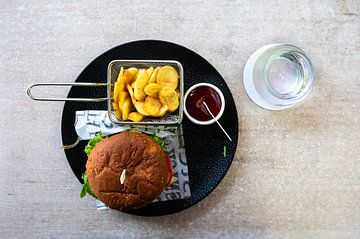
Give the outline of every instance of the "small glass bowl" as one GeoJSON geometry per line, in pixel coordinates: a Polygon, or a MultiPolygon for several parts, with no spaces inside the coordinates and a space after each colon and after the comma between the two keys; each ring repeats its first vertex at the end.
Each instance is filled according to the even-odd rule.
{"type": "Polygon", "coordinates": [[[223,94],[219,88],[211,84],[207,83],[199,83],[190,87],[185,94],[184,99],[184,112],[188,119],[194,123],[200,125],[209,125],[214,123],[218,120],[220,119],[224,112],[225,106],[225,99],[223,94]],[[221,107],[219,113],[212,119],[207,121],[203,121],[195,119],[195,118],[190,115],[186,108],[186,101],[189,94],[191,92],[195,89],[202,86],[206,86],[211,88],[217,92],[220,97],[221,103],[221,107]]]}

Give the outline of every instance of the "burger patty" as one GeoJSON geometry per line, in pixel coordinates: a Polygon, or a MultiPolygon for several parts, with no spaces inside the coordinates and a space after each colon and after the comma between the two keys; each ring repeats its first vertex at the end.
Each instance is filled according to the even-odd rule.
{"type": "Polygon", "coordinates": [[[169,172],[165,158],[165,154],[158,145],[148,136],[142,133],[132,132],[124,132],[104,139],[95,146],[90,155],[86,164],[86,173],[91,188],[95,196],[111,208],[122,210],[129,210],[142,207],[149,203],[159,196],[163,191],[167,183],[169,172]],[[122,185],[119,179],[124,169],[125,171],[125,179],[122,185]]]}

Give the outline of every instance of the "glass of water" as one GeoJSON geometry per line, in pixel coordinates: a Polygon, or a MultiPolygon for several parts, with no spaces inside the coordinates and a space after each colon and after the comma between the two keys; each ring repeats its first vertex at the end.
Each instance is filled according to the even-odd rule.
{"type": "Polygon", "coordinates": [[[273,44],[262,47],[253,53],[247,62],[244,71],[244,85],[247,93],[252,100],[258,105],[266,109],[273,110],[279,110],[288,108],[303,100],[309,93],[312,87],[314,79],[314,72],[313,67],[309,59],[303,51],[295,46],[283,44],[273,44]]]}

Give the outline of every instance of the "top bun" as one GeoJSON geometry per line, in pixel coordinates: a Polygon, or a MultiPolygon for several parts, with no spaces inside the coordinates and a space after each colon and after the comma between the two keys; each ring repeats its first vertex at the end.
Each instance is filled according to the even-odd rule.
{"type": "Polygon", "coordinates": [[[91,153],[86,164],[86,174],[91,188],[96,197],[111,208],[125,211],[143,207],[155,199],[163,192],[168,180],[169,174],[168,166],[165,158],[165,154],[157,144],[148,136],[142,133],[132,132],[124,132],[104,139],[95,145],[91,153]],[[124,170],[125,178],[122,185],[120,177],[124,170]]]}

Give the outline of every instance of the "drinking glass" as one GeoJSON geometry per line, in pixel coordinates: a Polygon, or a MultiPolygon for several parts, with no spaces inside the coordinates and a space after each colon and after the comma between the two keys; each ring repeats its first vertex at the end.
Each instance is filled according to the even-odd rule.
{"type": "Polygon", "coordinates": [[[245,66],[243,79],[246,91],[250,98],[259,106],[271,110],[279,110],[291,107],[303,100],[310,92],[314,81],[314,70],[311,62],[303,50],[291,45],[283,44],[271,44],[263,47],[254,52],[250,57],[245,66]]]}

